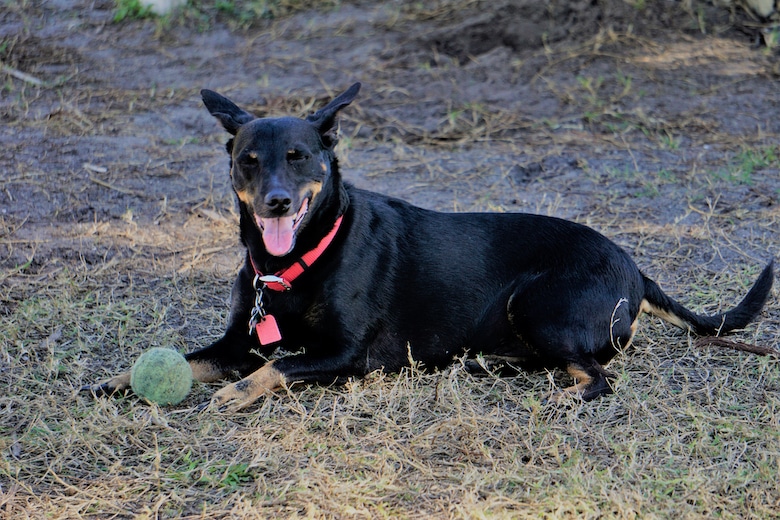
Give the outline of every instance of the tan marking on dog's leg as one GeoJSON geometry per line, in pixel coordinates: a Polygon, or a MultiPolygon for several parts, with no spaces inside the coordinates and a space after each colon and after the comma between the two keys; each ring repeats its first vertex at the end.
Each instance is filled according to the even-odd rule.
{"type": "Polygon", "coordinates": [[[569,387],[565,388],[562,392],[569,395],[574,395],[581,394],[594,379],[577,365],[569,365],[566,369],[569,374],[574,380],[575,384],[569,387]]]}
{"type": "Polygon", "coordinates": [[[594,379],[578,365],[570,365],[565,369],[574,380],[574,384],[561,390],[557,390],[550,393],[547,398],[548,401],[558,404],[562,404],[567,400],[573,398],[582,398],[587,391],[589,386],[593,383],[594,379]]]}
{"type": "Polygon", "coordinates": [[[110,395],[119,392],[124,392],[130,388],[130,381],[131,377],[130,372],[126,372],[93,385],[83,387],[84,390],[89,389],[97,395],[110,395]]]}
{"type": "Polygon", "coordinates": [[[554,403],[559,404],[563,403],[564,401],[573,397],[580,397],[591,383],[593,382],[593,378],[585,372],[582,368],[577,365],[569,365],[566,369],[570,376],[575,380],[575,384],[561,390],[557,390],[552,392],[548,395],[547,400],[554,403]]]}
{"type": "Polygon", "coordinates": [[[126,372],[119,375],[113,377],[106,382],[116,390],[124,390],[130,387],[131,376],[131,372],[126,372]]]}
{"type": "Polygon", "coordinates": [[[195,360],[189,362],[192,372],[193,379],[202,382],[211,382],[216,381],[225,377],[228,375],[214,364],[207,361],[195,360]]]}
{"type": "Polygon", "coordinates": [[[285,382],[282,374],[273,367],[273,360],[245,378],[227,386],[215,393],[211,400],[210,407],[227,412],[234,412],[247,407],[263,396],[269,394],[283,386],[285,382]]]}

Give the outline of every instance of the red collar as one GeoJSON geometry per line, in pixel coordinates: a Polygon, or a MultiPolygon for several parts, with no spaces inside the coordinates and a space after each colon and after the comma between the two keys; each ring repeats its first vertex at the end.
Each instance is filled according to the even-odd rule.
{"type": "Polygon", "coordinates": [[[281,270],[273,275],[264,275],[258,267],[250,255],[250,260],[254,270],[259,280],[263,282],[264,286],[274,291],[283,292],[291,289],[291,283],[297,278],[315,261],[320,257],[333,240],[341,224],[344,215],[338,217],[332,229],[319,243],[315,248],[306,253],[299,259],[289,267],[281,270]]]}

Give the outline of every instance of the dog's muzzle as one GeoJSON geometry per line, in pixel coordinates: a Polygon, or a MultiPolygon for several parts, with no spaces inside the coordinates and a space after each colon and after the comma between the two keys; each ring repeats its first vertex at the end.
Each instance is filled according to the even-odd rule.
{"type": "Polygon", "coordinates": [[[291,216],[265,218],[255,215],[256,224],[262,234],[263,242],[267,251],[274,256],[283,256],[289,253],[293,249],[295,242],[296,234],[308,210],[309,198],[304,198],[300,207],[296,213],[291,216]]]}

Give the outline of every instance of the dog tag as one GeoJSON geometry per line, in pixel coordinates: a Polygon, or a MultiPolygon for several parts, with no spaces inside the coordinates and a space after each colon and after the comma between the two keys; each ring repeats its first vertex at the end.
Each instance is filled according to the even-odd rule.
{"type": "Polygon", "coordinates": [[[264,346],[280,341],[282,338],[280,330],[274,316],[270,315],[265,315],[255,326],[256,333],[260,344],[264,346]]]}

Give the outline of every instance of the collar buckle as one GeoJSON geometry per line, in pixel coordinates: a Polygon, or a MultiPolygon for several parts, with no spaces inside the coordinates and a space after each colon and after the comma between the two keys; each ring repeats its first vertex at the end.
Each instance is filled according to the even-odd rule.
{"type": "MultiPolygon", "coordinates": [[[[268,275],[256,275],[255,280],[263,283],[263,286],[268,286],[273,283],[276,286],[268,287],[278,291],[288,291],[292,288],[289,282],[280,276],[270,274],[268,275]]],[[[256,290],[258,288],[255,286],[256,290]]]]}

